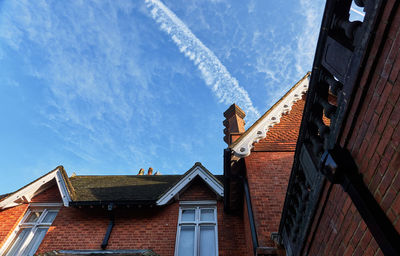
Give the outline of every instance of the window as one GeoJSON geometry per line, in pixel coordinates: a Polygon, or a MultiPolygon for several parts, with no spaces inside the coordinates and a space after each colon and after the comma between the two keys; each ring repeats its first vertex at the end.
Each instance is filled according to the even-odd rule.
{"type": "Polygon", "coordinates": [[[5,252],[5,256],[24,255],[30,256],[34,255],[45,235],[49,227],[50,227],[58,212],[58,209],[45,208],[39,207],[30,207],[21,221],[18,227],[16,228],[14,237],[12,238],[11,243],[6,243],[7,249],[5,252]]]}
{"type": "Polygon", "coordinates": [[[191,204],[181,204],[179,215],[175,254],[177,256],[217,256],[218,254],[217,218],[217,210],[215,204],[209,204],[195,205],[195,203],[191,204]]]}

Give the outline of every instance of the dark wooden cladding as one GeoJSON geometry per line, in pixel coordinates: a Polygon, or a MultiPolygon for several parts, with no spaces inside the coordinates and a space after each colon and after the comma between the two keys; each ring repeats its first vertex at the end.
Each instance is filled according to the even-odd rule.
{"type": "MultiPolygon", "coordinates": [[[[280,240],[287,250],[287,255],[301,255],[319,200],[326,178],[332,183],[340,184],[348,189],[348,193],[363,217],[368,216],[364,220],[374,236],[379,236],[386,228],[377,226],[375,217],[385,216],[380,213],[370,214],[374,212],[377,204],[371,196],[366,196],[364,203],[361,196],[366,188],[360,185],[360,181],[356,165],[342,162],[353,160],[341,156],[347,156],[345,150],[338,147],[338,138],[343,129],[342,125],[350,105],[361,67],[374,27],[374,23],[384,0],[359,0],[354,2],[360,7],[364,7],[365,15],[363,22],[359,21],[349,21],[349,14],[352,1],[348,0],[328,0],[326,4],[315,56],[299,137],[297,144],[293,167],[286,196],[279,230],[280,240]],[[365,211],[364,207],[372,207],[373,211],[365,211]],[[329,118],[329,124],[323,121],[329,118]]],[[[383,252],[389,247],[389,252],[396,251],[398,246],[394,243],[400,241],[396,238],[390,240],[379,238],[377,240],[383,252]]]]}

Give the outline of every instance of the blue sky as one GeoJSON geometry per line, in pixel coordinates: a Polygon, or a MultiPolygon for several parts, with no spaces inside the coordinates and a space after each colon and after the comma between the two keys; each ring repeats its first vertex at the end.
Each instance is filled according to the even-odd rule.
{"type": "Polygon", "coordinates": [[[324,2],[319,0],[277,1],[187,0],[139,1],[0,1],[0,123],[0,194],[13,191],[62,164],[69,174],[137,174],[139,169],[151,167],[164,174],[182,174],[199,160],[213,173],[222,174],[223,136],[223,112],[235,101],[248,113],[247,126],[255,121],[258,115],[263,113],[311,68],[324,2]]]}

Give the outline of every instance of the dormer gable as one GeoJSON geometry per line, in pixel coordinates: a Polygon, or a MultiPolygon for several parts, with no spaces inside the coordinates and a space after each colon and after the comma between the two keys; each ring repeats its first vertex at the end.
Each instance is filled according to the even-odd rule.
{"type": "Polygon", "coordinates": [[[5,209],[26,203],[30,203],[39,197],[41,193],[45,192],[52,187],[56,186],[58,190],[64,206],[68,206],[71,201],[71,197],[70,194],[72,189],[69,185],[69,181],[63,166],[59,166],[53,170],[32,182],[13,193],[11,193],[5,197],[0,200],[0,210],[5,209]]]}
{"type": "Polygon", "coordinates": [[[205,187],[206,186],[217,195],[217,197],[224,197],[224,191],[222,182],[220,181],[204,167],[201,163],[197,162],[193,167],[184,174],[183,174],[181,179],[173,186],[168,190],[157,200],[156,204],[160,206],[165,205],[173,199],[178,198],[179,194],[184,192],[195,181],[197,184],[199,180],[204,182],[205,187]]]}

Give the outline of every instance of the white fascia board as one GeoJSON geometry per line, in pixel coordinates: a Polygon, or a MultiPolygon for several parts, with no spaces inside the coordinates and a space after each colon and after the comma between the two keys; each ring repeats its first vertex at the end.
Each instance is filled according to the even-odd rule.
{"type": "Polygon", "coordinates": [[[212,176],[207,172],[200,167],[201,166],[196,166],[193,170],[184,177],[174,186],[163,195],[156,203],[156,204],[160,206],[166,204],[172,199],[180,192],[197,176],[201,177],[215,193],[222,197],[224,196],[224,190],[222,185],[212,176]]]}
{"type": "Polygon", "coordinates": [[[55,176],[58,188],[65,207],[68,207],[70,202],[71,202],[71,198],[69,194],[64,180],[60,170],[57,169],[56,175],[55,176]]]}
{"type": "Polygon", "coordinates": [[[309,75],[307,78],[302,80],[293,90],[280,101],[278,105],[274,106],[274,108],[255,125],[250,132],[235,145],[232,149],[235,156],[241,158],[249,156],[253,147],[253,145],[266,137],[268,132],[275,124],[279,123],[281,118],[283,114],[289,113],[294,103],[301,99],[303,95],[307,92],[309,83],[309,75]]]}
{"type": "Polygon", "coordinates": [[[52,172],[44,176],[28,186],[16,192],[0,202],[0,209],[4,209],[16,206],[22,203],[29,203],[39,189],[40,187],[54,179],[56,180],[63,202],[64,206],[68,206],[71,199],[67,190],[66,185],[61,173],[60,169],[57,169],[52,172]]]}
{"type": "Polygon", "coordinates": [[[200,201],[180,201],[179,204],[184,206],[191,205],[189,206],[196,205],[196,206],[203,205],[214,205],[214,207],[217,203],[217,201],[215,200],[204,200],[200,201]]]}

